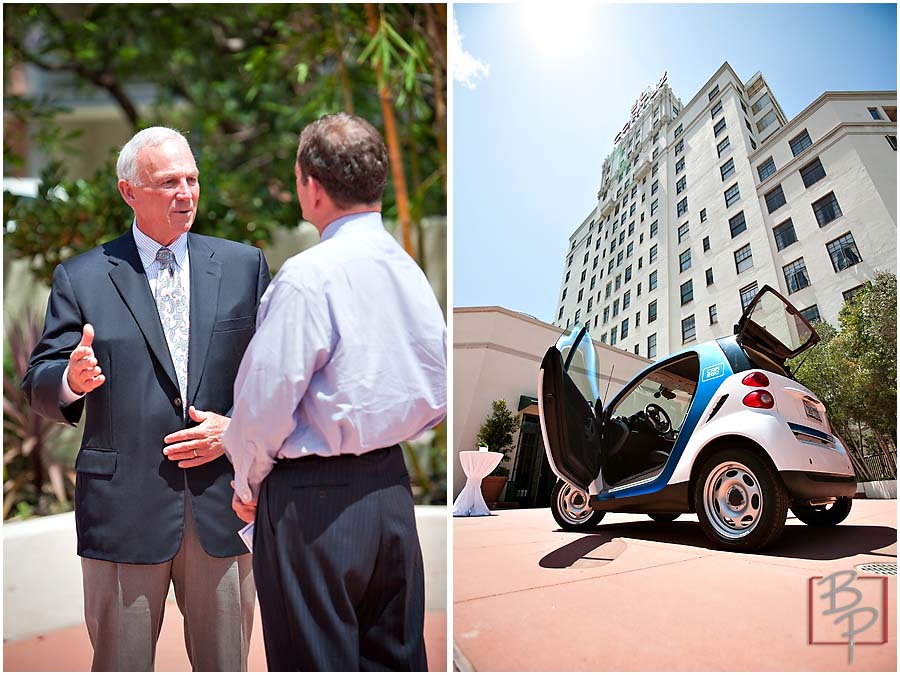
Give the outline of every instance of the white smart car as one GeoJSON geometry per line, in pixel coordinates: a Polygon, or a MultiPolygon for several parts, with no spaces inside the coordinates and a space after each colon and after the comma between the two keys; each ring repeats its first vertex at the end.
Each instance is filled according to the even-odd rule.
{"type": "Polygon", "coordinates": [[[600,379],[594,346],[585,328],[577,327],[563,336],[544,356],[539,377],[538,400],[544,444],[552,469],[558,477],[550,506],[558,524],[569,531],[594,528],[606,512],[644,513],[659,521],[671,521],[683,513],[696,512],[704,533],[722,548],[755,551],[774,543],[784,529],[788,507],[803,522],[813,526],[835,526],[848,516],[857,482],[847,452],[831,428],[824,406],[815,394],[794,380],[784,362],[819,342],[814,329],[781,294],[764,285],[742,316],[733,335],[688,347],[645,368],[603,407],[599,393],[600,379]]]}

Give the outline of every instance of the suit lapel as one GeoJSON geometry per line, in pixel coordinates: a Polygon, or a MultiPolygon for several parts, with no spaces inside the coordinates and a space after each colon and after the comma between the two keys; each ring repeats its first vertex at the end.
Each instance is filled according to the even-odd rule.
{"type": "Polygon", "coordinates": [[[217,311],[221,273],[221,263],[214,259],[214,251],[198,236],[189,233],[188,240],[191,284],[189,353],[188,364],[188,403],[193,404],[205,367],[209,345],[217,311]]]}
{"type": "Polygon", "coordinates": [[[133,316],[151,351],[177,389],[177,378],[154,299],[132,234],[130,230],[125,235],[106,244],[104,248],[110,262],[113,266],[109,273],[110,278],[133,316]]]}

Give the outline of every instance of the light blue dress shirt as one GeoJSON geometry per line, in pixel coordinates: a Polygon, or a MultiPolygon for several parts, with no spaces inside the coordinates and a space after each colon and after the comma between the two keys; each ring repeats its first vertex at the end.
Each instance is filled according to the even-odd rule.
{"type": "Polygon", "coordinates": [[[222,441],[234,468],[236,492],[246,502],[257,497],[260,485],[278,459],[317,455],[361,454],[414,438],[444,418],[447,406],[446,323],[432,289],[420,268],[385,229],[377,212],[339,218],[326,228],[319,244],[287,260],[260,300],[256,332],[244,355],[235,382],[233,415],[222,441]]]}

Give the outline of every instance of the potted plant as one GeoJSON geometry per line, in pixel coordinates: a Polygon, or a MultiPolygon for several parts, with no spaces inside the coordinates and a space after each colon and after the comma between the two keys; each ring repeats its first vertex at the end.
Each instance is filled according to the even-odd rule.
{"type": "Polygon", "coordinates": [[[503,456],[501,461],[491,474],[483,479],[481,488],[484,499],[488,503],[497,503],[508,479],[509,469],[503,464],[509,459],[508,454],[513,445],[515,432],[519,429],[520,421],[508,408],[505,400],[499,399],[492,402],[492,413],[481,426],[477,436],[477,441],[480,446],[487,446],[489,451],[500,452],[503,456]]]}

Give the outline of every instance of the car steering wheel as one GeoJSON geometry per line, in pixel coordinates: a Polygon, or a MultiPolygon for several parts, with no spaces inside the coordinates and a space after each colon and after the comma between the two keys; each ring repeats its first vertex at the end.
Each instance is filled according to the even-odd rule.
{"type": "Polygon", "coordinates": [[[672,428],[671,420],[665,410],[657,404],[653,403],[648,403],[644,409],[650,424],[655,432],[660,435],[666,435],[672,428]]]}

